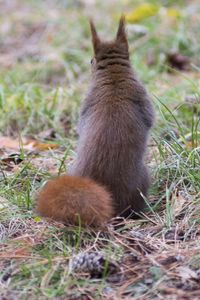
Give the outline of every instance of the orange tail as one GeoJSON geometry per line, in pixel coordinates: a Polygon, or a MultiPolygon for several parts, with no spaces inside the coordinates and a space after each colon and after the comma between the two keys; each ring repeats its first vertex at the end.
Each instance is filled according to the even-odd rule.
{"type": "Polygon", "coordinates": [[[48,181],[42,189],[36,194],[37,206],[37,211],[41,216],[48,217],[66,224],[86,226],[88,225],[94,227],[101,227],[114,216],[114,210],[112,202],[112,197],[106,189],[90,179],[86,178],[63,175],[48,181]]]}

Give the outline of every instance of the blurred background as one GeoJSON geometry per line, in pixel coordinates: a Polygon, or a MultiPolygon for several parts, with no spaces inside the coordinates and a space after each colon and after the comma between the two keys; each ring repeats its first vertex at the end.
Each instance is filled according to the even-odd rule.
{"type": "Polygon", "coordinates": [[[199,32],[200,20],[200,2],[196,0],[180,1],[164,0],[160,1],[126,0],[104,0],[100,1],[90,0],[35,0],[5,0],[0,2],[0,130],[2,134],[15,135],[16,129],[21,131],[25,134],[37,133],[46,128],[53,127],[65,134],[70,122],[74,125],[77,118],[80,101],[84,98],[90,76],[90,62],[92,54],[88,17],[92,17],[102,38],[107,39],[114,38],[117,28],[119,18],[122,13],[126,14],[131,61],[139,76],[149,89],[154,98],[158,98],[169,104],[176,105],[188,97],[196,97],[199,71],[200,36],[199,32]],[[191,84],[194,79],[195,83],[191,84]]]}
{"type": "Polygon", "coordinates": [[[4,293],[1,299],[161,299],[199,299],[200,204],[200,0],[150,0],[4,0],[0,0],[0,222],[0,271],[0,287],[4,293]],[[151,132],[146,159],[151,174],[152,182],[148,198],[150,204],[148,214],[141,219],[131,221],[109,229],[105,236],[82,231],[80,226],[72,230],[43,220],[34,213],[35,192],[48,178],[66,172],[74,156],[77,142],[76,126],[81,102],[84,98],[90,81],[90,62],[93,55],[88,17],[92,17],[102,39],[111,39],[115,37],[119,19],[122,13],[126,15],[131,64],[149,91],[156,111],[156,122],[151,132]],[[74,276],[69,276],[68,261],[74,254],[93,250],[105,254],[106,262],[114,259],[120,267],[120,273],[114,271],[112,280],[107,281],[107,265],[101,281],[96,278],[92,280],[82,271],[74,276]]]}

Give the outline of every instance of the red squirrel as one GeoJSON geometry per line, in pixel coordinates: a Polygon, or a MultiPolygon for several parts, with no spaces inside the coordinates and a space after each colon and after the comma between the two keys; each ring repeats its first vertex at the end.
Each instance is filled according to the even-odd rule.
{"type": "Polygon", "coordinates": [[[149,175],[144,162],[144,158],[149,130],[152,126],[154,117],[153,108],[148,95],[143,85],[138,79],[130,64],[127,36],[125,29],[125,18],[121,17],[115,39],[111,41],[102,41],[99,37],[92,21],[90,23],[94,55],[92,62],[92,77],[88,93],[83,103],[80,114],[78,129],[79,137],[77,149],[77,157],[68,174],[49,181],[37,194],[37,211],[42,215],[65,223],[87,225],[100,227],[114,216],[134,217],[144,209],[145,205],[144,198],[147,194],[149,185],[149,175]]]}

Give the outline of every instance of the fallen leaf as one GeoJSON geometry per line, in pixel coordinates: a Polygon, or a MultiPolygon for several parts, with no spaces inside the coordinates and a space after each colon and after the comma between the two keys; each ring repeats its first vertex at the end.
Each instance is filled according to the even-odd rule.
{"type": "Polygon", "coordinates": [[[19,153],[11,153],[11,154],[5,157],[1,158],[1,160],[0,161],[3,167],[3,170],[8,171],[14,170],[13,169],[14,167],[19,164],[24,160],[21,158],[19,153]]]}
{"type": "Polygon", "coordinates": [[[45,151],[51,149],[55,149],[59,148],[59,145],[54,143],[41,143],[36,141],[32,141],[28,146],[27,144],[27,147],[25,145],[25,149],[29,149],[28,148],[29,147],[31,151],[31,147],[34,151],[34,149],[42,151],[45,151]]]}
{"type": "Polygon", "coordinates": [[[5,136],[1,136],[0,139],[0,146],[1,148],[18,150],[21,149],[32,151],[36,150],[43,151],[51,149],[55,149],[59,148],[59,145],[54,143],[41,143],[37,141],[32,139],[26,138],[25,137],[20,139],[13,139],[10,137],[5,136]]]}
{"type": "Polygon", "coordinates": [[[3,136],[1,136],[0,139],[0,147],[3,148],[15,149],[19,149],[19,140],[15,140],[9,137],[3,136]]]}

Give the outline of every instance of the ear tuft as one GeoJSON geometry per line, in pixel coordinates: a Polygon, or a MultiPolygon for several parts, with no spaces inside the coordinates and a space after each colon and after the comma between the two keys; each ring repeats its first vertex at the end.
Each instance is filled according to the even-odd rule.
{"type": "Polygon", "coordinates": [[[92,38],[93,50],[94,48],[94,53],[95,55],[98,51],[100,43],[100,39],[99,38],[94,24],[92,19],[89,20],[91,32],[92,38]]]}
{"type": "Polygon", "coordinates": [[[119,22],[118,31],[117,30],[116,40],[118,43],[125,44],[128,51],[128,44],[126,32],[125,23],[125,17],[126,16],[122,15],[119,22]]]}

